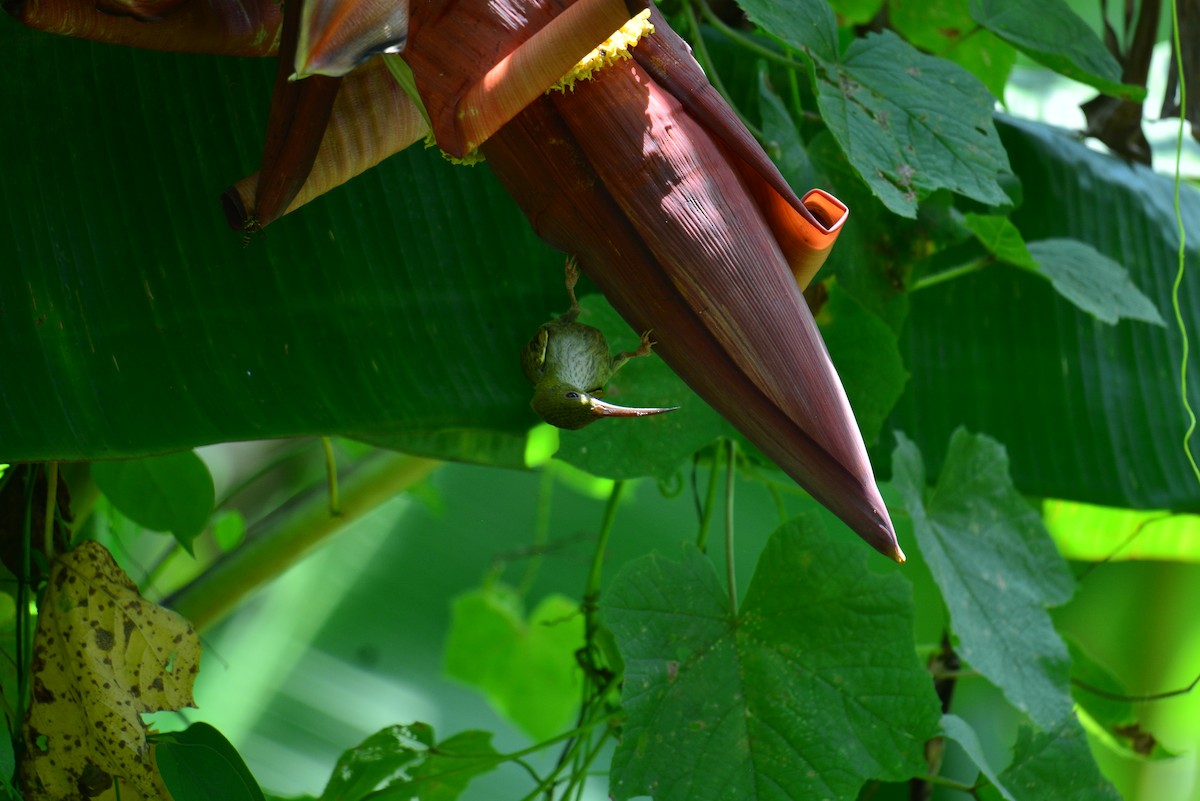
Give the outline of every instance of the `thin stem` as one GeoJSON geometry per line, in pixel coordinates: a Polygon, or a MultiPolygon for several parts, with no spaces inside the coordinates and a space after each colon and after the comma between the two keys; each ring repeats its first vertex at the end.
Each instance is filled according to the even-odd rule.
{"type": "Polygon", "coordinates": [[[778,487],[774,484],[768,484],[767,488],[776,507],[776,510],[779,517],[779,523],[782,527],[788,520],[788,513],[783,496],[778,487]]]}
{"type": "Polygon", "coordinates": [[[703,553],[707,552],[708,535],[711,528],[712,517],[716,502],[717,480],[719,472],[716,459],[714,455],[706,492],[706,498],[702,513],[697,540],[697,547],[703,553]]]}
{"type": "Polygon", "coordinates": [[[807,70],[807,65],[779,53],[757,42],[751,37],[727,24],[718,17],[705,0],[697,0],[704,20],[729,38],[734,40],[741,46],[760,57],[797,71],[807,70]]]}
{"type": "Polygon", "coordinates": [[[728,441],[728,459],[726,475],[726,525],[725,548],[727,581],[730,604],[732,612],[736,614],[738,606],[735,569],[734,546],[734,485],[737,444],[731,437],[728,441]]]}
{"type": "MultiPolygon", "coordinates": [[[[759,129],[751,124],[738,108],[721,80],[705,44],[702,33],[691,2],[684,2],[683,11],[687,18],[689,26],[692,32],[692,43],[696,58],[704,66],[707,77],[712,85],[735,112],[741,121],[752,134],[762,142],[765,138],[759,129]]],[[[703,14],[707,7],[702,0],[697,0],[703,14]]]]}
{"type": "Polygon", "coordinates": [[[323,435],[320,439],[323,448],[327,478],[329,505],[329,512],[331,516],[336,517],[341,515],[338,493],[338,480],[336,459],[331,438],[323,435]]]}
{"type": "Polygon", "coordinates": [[[1158,516],[1141,521],[1135,526],[1133,531],[1128,536],[1100,561],[1090,563],[1083,569],[1075,579],[1077,583],[1087,578],[1098,568],[1110,562],[1123,550],[1142,534],[1145,529],[1152,524],[1175,517],[1174,513],[1166,512],[1158,516]]]}
{"type": "Polygon", "coordinates": [[[1071,679],[1072,684],[1094,695],[1111,700],[1133,703],[1144,703],[1157,701],[1188,694],[1200,683],[1200,673],[1185,687],[1152,694],[1130,695],[1114,693],[1095,686],[1076,678],[1071,679]]]}
{"type": "MultiPolygon", "coordinates": [[[[15,619],[16,633],[18,692],[16,703],[19,714],[18,720],[23,720],[29,692],[29,667],[32,660],[33,637],[30,624],[29,601],[28,593],[31,576],[32,518],[34,494],[37,482],[38,468],[35,464],[29,468],[26,474],[26,488],[23,521],[20,546],[21,574],[19,578],[15,619]]],[[[21,753],[23,727],[14,726],[13,735],[17,753],[21,753]]]]}
{"type": "Polygon", "coordinates": [[[517,590],[522,597],[531,591],[544,559],[544,546],[548,542],[551,519],[552,504],[555,481],[553,472],[547,469],[542,471],[540,480],[533,540],[529,549],[531,553],[517,590]]]}
{"type": "Polygon", "coordinates": [[[58,461],[50,461],[47,465],[47,486],[45,512],[43,531],[43,548],[48,562],[54,558],[54,526],[56,518],[59,465],[58,461]]]}
{"type": "Polygon", "coordinates": [[[615,519],[617,509],[621,498],[627,486],[626,481],[615,481],[603,517],[595,551],[585,587],[585,599],[597,597],[599,593],[604,557],[615,519]]]}
{"type": "Polygon", "coordinates": [[[923,277],[912,284],[908,290],[910,294],[980,270],[996,262],[993,256],[986,256],[976,261],[927,276],[923,277]]]}
{"type": "Polygon", "coordinates": [[[1195,477],[1200,483],[1200,469],[1190,447],[1190,441],[1197,427],[1197,417],[1191,406],[1188,394],[1187,374],[1189,355],[1189,335],[1181,310],[1179,292],[1185,274],[1186,260],[1186,232],[1181,209],[1181,161],[1185,120],[1187,116],[1186,84],[1181,43],[1177,0],[1172,0],[1171,5],[1173,29],[1173,41],[1178,77],[1179,102],[1176,159],[1174,177],[1174,208],[1179,236],[1178,265],[1176,276],[1172,287],[1172,307],[1182,341],[1182,350],[1180,362],[1180,386],[1181,400],[1188,422],[1182,441],[1184,452],[1195,477]]]}

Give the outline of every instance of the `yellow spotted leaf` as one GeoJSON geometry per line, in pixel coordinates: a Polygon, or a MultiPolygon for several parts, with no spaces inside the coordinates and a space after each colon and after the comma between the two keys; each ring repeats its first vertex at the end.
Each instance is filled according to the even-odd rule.
{"type": "Polygon", "coordinates": [[[39,612],[32,664],[32,697],[24,725],[25,748],[20,771],[22,792],[26,801],[76,801],[115,798],[118,786],[121,799],[170,800],[154,765],[141,713],[193,706],[192,688],[200,658],[200,645],[193,627],[176,613],[146,601],[102,545],[87,541],[55,560],[39,612]]]}

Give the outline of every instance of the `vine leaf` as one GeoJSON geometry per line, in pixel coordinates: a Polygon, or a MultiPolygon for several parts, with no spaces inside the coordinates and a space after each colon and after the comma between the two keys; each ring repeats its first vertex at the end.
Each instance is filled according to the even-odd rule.
{"type": "Polygon", "coordinates": [[[1007,216],[968,213],[963,216],[964,224],[987,250],[1000,260],[1014,266],[1036,271],[1038,263],[1031,255],[1024,239],[1020,232],[1007,216]]]}
{"type": "Polygon", "coordinates": [[[582,687],[575,654],[584,644],[583,620],[577,602],[556,593],[543,598],[526,620],[519,595],[510,587],[496,584],[457,596],[453,603],[452,623],[445,650],[445,668],[448,675],[480,689],[503,715],[538,740],[548,739],[568,725],[577,711],[582,687]]]}
{"type": "Polygon", "coordinates": [[[924,463],[915,444],[899,431],[893,458],[893,482],[906,498],[918,544],[945,601],[959,643],[956,650],[977,671],[1002,690],[1007,700],[1046,730],[1070,715],[1069,672],[1070,662],[1066,646],[1054,628],[1046,607],[1065,603],[1073,592],[1074,582],[1035,509],[1029,506],[1013,485],[1008,470],[1008,458],[1003,446],[985,435],[972,435],[960,427],[953,435],[937,487],[927,493],[924,463]]]}
{"type": "Polygon", "coordinates": [[[358,746],[345,752],[339,759],[330,780],[319,801],[348,801],[394,799],[425,801],[455,801],[474,777],[492,770],[506,759],[492,748],[490,732],[471,730],[462,732],[440,742],[436,742],[434,730],[429,724],[419,722],[409,725],[392,725],[370,736],[358,746]]]}
{"type": "Polygon", "coordinates": [[[912,638],[913,611],[910,586],[900,576],[871,573],[863,549],[827,538],[814,518],[800,518],[775,531],[763,552],[740,612],[734,612],[710,562],[690,545],[679,563],[651,554],[623,567],[601,603],[605,619],[612,631],[626,666],[622,706],[629,717],[612,762],[610,793],[619,800],[642,794],[666,801],[713,796],[743,799],[851,798],[869,777],[900,781],[924,770],[923,745],[936,729],[939,709],[927,675],[916,659],[912,638]]]}
{"type": "Polygon", "coordinates": [[[211,475],[205,463],[195,452],[190,450],[165,455],[132,460],[98,461],[92,465],[92,474],[99,488],[121,513],[147,529],[172,533],[183,547],[191,554],[193,539],[204,530],[214,506],[214,487],[211,475]]]}
{"type": "Polygon", "coordinates": [[[966,721],[959,717],[951,714],[945,714],[942,718],[942,725],[945,736],[957,742],[969,758],[979,769],[1005,801],[1017,801],[1000,780],[996,772],[991,766],[973,728],[966,721]]]}
{"type": "Polygon", "coordinates": [[[1006,216],[970,214],[964,215],[964,224],[996,258],[1009,264],[1026,269],[1047,279],[1058,293],[1081,310],[1110,325],[1124,318],[1142,321],[1161,326],[1165,324],[1156,306],[1131,280],[1127,271],[1118,263],[1087,243],[1071,238],[1055,238],[1026,243],[1018,229],[1006,216]]]}
{"type": "Polygon", "coordinates": [[[1051,728],[1038,734],[1026,726],[1019,730],[1012,763],[1000,775],[1000,780],[1023,801],[1119,801],[1120,795],[1101,774],[1093,758],[1083,729],[1073,715],[1068,715],[1051,728]]]}
{"type": "Polygon", "coordinates": [[[970,72],[947,60],[925,55],[889,31],[854,40],[844,54],[838,46],[836,20],[827,3],[817,0],[782,5],[765,0],[739,0],[749,19],[808,56],[820,113],[850,163],[891,212],[915,219],[918,201],[942,187],[992,206],[1009,202],[996,178],[1009,170],[1009,162],[992,120],[994,97],[970,72]]]}
{"type": "Polygon", "coordinates": [[[1058,293],[1084,311],[1109,324],[1113,324],[1122,318],[1138,320],[1160,326],[1166,325],[1154,303],[1130,280],[1127,270],[1085,242],[1068,238],[1055,238],[1028,243],[1029,254],[1037,261],[1041,273],[1047,276],[1058,293]]]}
{"type": "Polygon", "coordinates": [[[117,778],[122,798],[169,798],[155,766],[140,713],[193,707],[192,687],[198,668],[201,647],[194,629],[181,616],[140,598],[135,586],[100,543],[87,541],[55,560],[39,614],[33,654],[32,700],[24,724],[25,751],[20,766],[22,792],[26,801],[54,800],[109,795],[117,778]]]}
{"type": "Polygon", "coordinates": [[[1121,67],[1093,30],[1062,0],[970,0],[970,14],[979,25],[1011,44],[1039,63],[1070,78],[1090,85],[1109,95],[1123,99],[1141,101],[1146,95],[1145,87],[1121,83],[1121,67]]]}
{"type": "Polygon", "coordinates": [[[367,795],[377,786],[420,761],[424,753],[434,745],[434,730],[429,724],[417,722],[410,725],[394,724],[371,735],[358,745],[346,751],[340,756],[319,801],[354,801],[367,795]]]}

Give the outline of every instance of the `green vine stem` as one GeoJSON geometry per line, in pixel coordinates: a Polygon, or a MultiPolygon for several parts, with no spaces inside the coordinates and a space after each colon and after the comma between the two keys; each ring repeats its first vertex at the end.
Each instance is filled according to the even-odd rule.
{"type": "Polygon", "coordinates": [[[1179,237],[1178,264],[1176,275],[1172,288],[1172,305],[1175,318],[1182,340],[1182,350],[1180,362],[1180,385],[1181,401],[1189,422],[1182,439],[1183,450],[1195,477],[1200,483],[1200,469],[1189,445],[1197,425],[1197,418],[1188,397],[1187,378],[1189,354],[1189,334],[1182,315],[1179,294],[1186,267],[1186,232],[1181,209],[1181,163],[1187,106],[1186,79],[1183,63],[1177,0],[1172,0],[1171,7],[1174,51],[1177,55],[1176,66],[1178,74],[1179,106],[1179,124],[1177,129],[1173,203],[1179,237]]]}
{"type": "Polygon", "coordinates": [[[726,479],[726,521],[725,552],[728,592],[732,611],[736,616],[738,604],[734,551],[734,490],[736,470],[737,442],[731,437],[727,440],[728,452],[728,457],[726,479]]]}
{"type": "Polygon", "coordinates": [[[280,510],[278,523],[271,517],[267,518],[267,530],[221,558],[193,581],[164,600],[164,604],[182,613],[199,631],[209,627],[230,612],[243,597],[280,574],[314,547],[373,510],[381,503],[404,491],[428,475],[440,462],[433,460],[384,452],[361,463],[345,476],[340,500],[341,516],[331,518],[325,493],[313,493],[296,507],[280,510]]]}
{"type": "Polygon", "coordinates": [[[703,553],[707,553],[707,544],[709,532],[711,528],[712,517],[716,502],[716,498],[718,474],[717,455],[719,451],[714,454],[708,481],[705,500],[701,514],[697,539],[697,548],[703,553]]]}
{"type": "Polygon", "coordinates": [[[334,517],[341,516],[337,467],[336,459],[331,438],[323,435],[320,439],[324,456],[326,470],[328,490],[328,502],[329,514],[334,517]]]}

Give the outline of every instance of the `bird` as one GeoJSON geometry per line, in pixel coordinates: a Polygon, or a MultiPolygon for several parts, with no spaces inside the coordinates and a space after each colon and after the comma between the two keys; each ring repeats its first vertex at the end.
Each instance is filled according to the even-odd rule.
{"type": "Polygon", "coordinates": [[[631,359],[651,355],[653,344],[649,331],[642,334],[640,344],[636,350],[613,355],[603,333],[596,328],[577,321],[581,311],[574,289],[579,277],[578,262],[571,256],[565,264],[565,283],[571,303],[568,311],[541,326],[522,352],[521,363],[524,374],[535,387],[531,407],[542,420],[558,428],[576,430],[604,417],[640,417],[674,411],[680,407],[624,407],[601,400],[604,386],[619,369],[631,359]]]}

